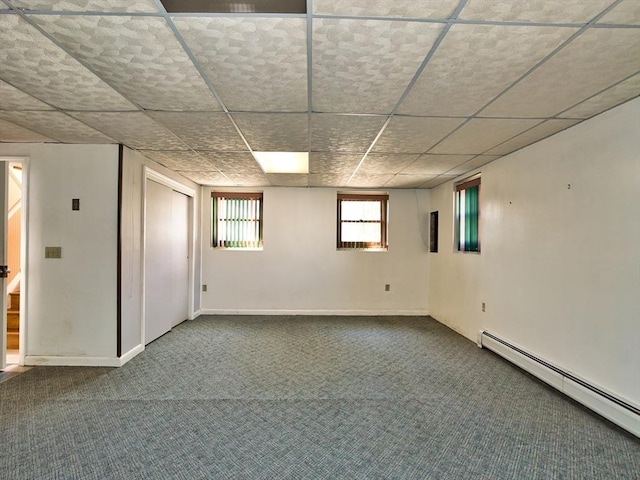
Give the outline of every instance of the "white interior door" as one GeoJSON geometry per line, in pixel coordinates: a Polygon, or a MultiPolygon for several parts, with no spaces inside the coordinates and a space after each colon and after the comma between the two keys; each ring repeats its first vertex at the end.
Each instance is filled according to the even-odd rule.
{"type": "MultiPolygon", "coordinates": [[[[7,181],[8,173],[8,162],[4,161],[0,161],[0,212],[2,212],[0,223],[0,237],[1,241],[0,250],[0,266],[6,266],[7,262],[7,199],[8,185],[7,181]]],[[[1,314],[0,321],[0,369],[6,368],[6,346],[7,324],[7,317],[6,313],[7,305],[7,279],[5,274],[0,274],[0,310],[1,314]]]]}
{"type": "Polygon", "coordinates": [[[172,313],[170,309],[171,299],[174,294],[173,290],[172,247],[173,240],[172,231],[172,189],[151,180],[147,180],[146,187],[146,205],[145,230],[146,234],[145,249],[145,345],[172,329],[172,313]]]}
{"type": "Polygon", "coordinates": [[[182,322],[188,318],[189,312],[189,222],[189,197],[173,190],[172,195],[172,249],[173,273],[172,277],[174,285],[171,309],[172,311],[172,327],[182,322]]]}
{"type": "Polygon", "coordinates": [[[190,198],[169,187],[148,179],[146,187],[145,246],[145,345],[171,330],[171,328],[187,319],[189,314],[189,222],[190,198]]]}

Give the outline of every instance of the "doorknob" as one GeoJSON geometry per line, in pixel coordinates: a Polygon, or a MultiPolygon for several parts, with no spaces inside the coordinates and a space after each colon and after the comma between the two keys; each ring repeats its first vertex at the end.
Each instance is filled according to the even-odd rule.
{"type": "Polygon", "coordinates": [[[9,267],[5,265],[1,265],[3,266],[0,266],[0,278],[7,278],[11,271],[9,267]]]}

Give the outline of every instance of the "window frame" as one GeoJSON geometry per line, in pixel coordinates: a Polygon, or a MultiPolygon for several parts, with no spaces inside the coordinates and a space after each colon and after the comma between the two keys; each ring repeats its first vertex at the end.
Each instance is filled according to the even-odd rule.
{"type": "MultiPolygon", "coordinates": [[[[211,191],[211,247],[217,250],[244,251],[262,251],[264,246],[263,235],[264,231],[263,220],[264,197],[263,192],[211,191]],[[258,240],[234,239],[218,239],[218,226],[219,222],[218,213],[218,202],[220,198],[225,199],[258,200],[257,209],[257,217],[258,240]],[[258,242],[254,245],[235,246],[231,245],[219,245],[219,242],[258,242]]],[[[255,221],[255,219],[245,216],[238,219],[242,222],[255,221]]]]}
{"type": "Polygon", "coordinates": [[[455,227],[454,236],[454,251],[460,253],[481,254],[481,230],[480,226],[481,212],[481,176],[477,175],[461,182],[454,184],[454,223],[455,227]],[[477,186],[477,211],[475,221],[476,236],[477,240],[477,246],[467,247],[462,240],[461,235],[462,228],[461,226],[462,218],[460,210],[460,204],[461,192],[477,186]]]}
{"type": "Polygon", "coordinates": [[[388,193],[374,194],[342,193],[338,192],[337,197],[337,219],[336,246],[337,250],[348,251],[388,251],[388,234],[389,212],[389,197],[388,193]],[[380,224],[380,242],[348,242],[342,241],[342,225],[348,220],[342,221],[341,205],[343,201],[375,201],[380,203],[380,220],[375,222],[380,224]]]}

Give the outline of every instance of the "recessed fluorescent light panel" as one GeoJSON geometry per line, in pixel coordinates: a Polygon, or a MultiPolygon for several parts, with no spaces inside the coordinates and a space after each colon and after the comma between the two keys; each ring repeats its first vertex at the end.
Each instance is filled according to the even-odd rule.
{"type": "Polygon", "coordinates": [[[168,13],[263,13],[286,14],[306,14],[306,0],[239,0],[237,1],[229,0],[160,0],[168,13]]]}
{"type": "Polygon", "coordinates": [[[261,166],[265,173],[283,173],[306,174],[309,172],[309,156],[308,152],[253,152],[254,157],[261,166]]]}

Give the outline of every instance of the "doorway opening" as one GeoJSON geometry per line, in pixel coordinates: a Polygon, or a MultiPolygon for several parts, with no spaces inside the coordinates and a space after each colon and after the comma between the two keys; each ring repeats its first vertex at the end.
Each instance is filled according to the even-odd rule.
{"type": "Polygon", "coordinates": [[[2,302],[1,329],[2,339],[0,353],[0,369],[8,370],[24,363],[25,328],[26,322],[24,293],[26,289],[26,235],[26,178],[27,160],[20,158],[0,158],[0,165],[3,171],[1,192],[3,217],[2,222],[2,265],[6,267],[6,277],[2,278],[2,302]]]}

